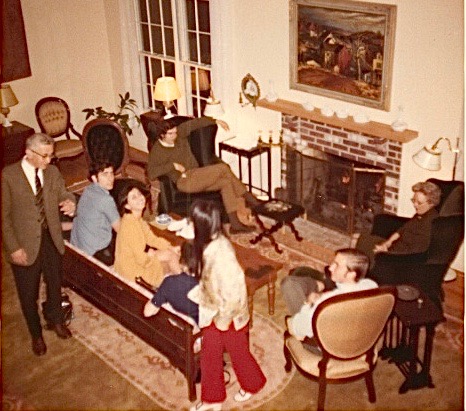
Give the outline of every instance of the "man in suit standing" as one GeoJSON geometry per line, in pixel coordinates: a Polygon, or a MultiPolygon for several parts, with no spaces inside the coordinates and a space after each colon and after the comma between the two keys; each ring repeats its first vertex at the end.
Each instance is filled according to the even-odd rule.
{"type": "Polygon", "coordinates": [[[50,163],[53,158],[54,148],[54,140],[46,134],[36,133],[29,137],[26,142],[25,156],[18,162],[4,168],[2,175],[2,228],[3,246],[7,260],[11,265],[21,306],[32,340],[33,353],[39,356],[46,354],[46,347],[42,334],[41,320],[38,312],[39,286],[42,273],[46,284],[47,300],[42,307],[47,330],[52,330],[62,339],[70,338],[72,334],[65,324],[61,307],[62,257],[65,250],[59,215],[60,211],[69,216],[74,216],[76,205],[74,195],[67,191],[62,177],[58,169],[50,163]]]}

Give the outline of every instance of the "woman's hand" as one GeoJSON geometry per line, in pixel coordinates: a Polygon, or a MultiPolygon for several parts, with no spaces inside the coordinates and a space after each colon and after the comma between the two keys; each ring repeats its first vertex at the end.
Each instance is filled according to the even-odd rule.
{"type": "Polygon", "coordinates": [[[308,296],[306,301],[307,301],[308,304],[312,305],[321,297],[321,293],[313,292],[311,292],[308,296]]]}

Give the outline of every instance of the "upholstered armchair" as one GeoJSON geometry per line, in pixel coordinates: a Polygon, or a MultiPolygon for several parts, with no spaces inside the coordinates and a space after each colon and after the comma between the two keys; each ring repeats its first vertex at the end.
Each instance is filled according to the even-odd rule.
{"type": "Polygon", "coordinates": [[[82,136],[74,128],[71,122],[70,115],[70,110],[68,104],[63,100],[57,97],[46,97],[37,102],[35,108],[35,113],[41,132],[46,134],[53,138],[56,138],[65,135],[67,139],[57,140],[55,143],[55,155],[58,160],[65,158],[69,158],[77,156],[84,152],[82,141],[82,136]],[[72,139],[70,133],[71,132],[78,138],[72,139]]]}
{"type": "Polygon", "coordinates": [[[378,356],[379,340],[395,304],[396,294],[394,287],[384,287],[375,289],[337,295],[330,298],[319,304],[312,319],[312,325],[314,345],[320,351],[308,349],[302,344],[311,342],[308,337],[302,342],[293,336],[291,317],[286,317],[287,329],[284,336],[285,371],[290,372],[293,363],[307,376],[318,381],[319,385],[317,410],[324,410],[327,383],[335,383],[348,382],[361,378],[365,378],[370,403],[376,402],[376,396],[373,379],[373,372],[378,356]]]}
{"type": "MultiPolygon", "coordinates": [[[[428,179],[438,185],[442,192],[441,201],[437,208],[440,214],[432,223],[430,244],[427,252],[411,254],[379,253],[375,254],[375,264],[368,275],[381,284],[411,284],[422,290],[441,309],[443,298],[443,292],[442,287],[443,279],[450,265],[454,259],[464,239],[464,183],[460,181],[446,181],[435,179],[428,179]]],[[[387,238],[409,219],[393,215],[381,214],[375,217],[371,235],[387,238]]],[[[356,248],[364,239],[363,234],[359,239],[356,248]]]]}

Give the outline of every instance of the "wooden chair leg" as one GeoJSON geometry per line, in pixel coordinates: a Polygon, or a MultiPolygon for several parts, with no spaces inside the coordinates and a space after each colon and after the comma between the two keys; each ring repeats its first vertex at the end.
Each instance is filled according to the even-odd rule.
{"type": "Polygon", "coordinates": [[[319,378],[319,383],[318,402],[317,411],[322,411],[324,410],[326,394],[326,379],[324,374],[323,376],[321,371],[319,378]]]}
{"type": "Polygon", "coordinates": [[[366,374],[365,379],[368,392],[369,402],[373,403],[376,402],[376,396],[374,384],[373,379],[372,373],[371,371],[366,374]]]}

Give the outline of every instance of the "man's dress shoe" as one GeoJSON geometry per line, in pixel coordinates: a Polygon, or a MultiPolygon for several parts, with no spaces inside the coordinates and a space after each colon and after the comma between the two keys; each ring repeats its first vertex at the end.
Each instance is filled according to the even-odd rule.
{"type": "Polygon", "coordinates": [[[62,324],[54,324],[48,323],[46,327],[47,330],[50,330],[55,332],[59,338],[64,339],[68,339],[72,337],[72,333],[71,332],[66,325],[62,324]]]}
{"type": "Polygon", "coordinates": [[[43,337],[39,337],[38,339],[33,339],[32,342],[32,347],[33,351],[36,356],[41,356],[46,354],[47,348],[45,343],[43,337]]]}

